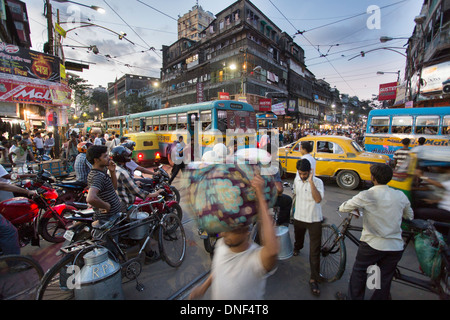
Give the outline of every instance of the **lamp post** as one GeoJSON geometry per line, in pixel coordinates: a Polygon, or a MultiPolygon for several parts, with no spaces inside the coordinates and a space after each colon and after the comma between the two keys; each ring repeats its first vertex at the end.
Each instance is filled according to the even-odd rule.
{"type": "MultiPolygon", "coordinates": [[[[53,41],[54,43],[53,30],[52,8],[52,6],[50,0],[45,0],[45,11],[46,9],[45,15],[47,19],[47,24],[48,42],[48,46],[45,51],[49,53],[47,54],[53,55],[54,53],[54,48],[53,41]]],[[[102,8],[97,6],[90,6],[68,0],[51,0],[53,1],[61,3],[71,3],[90,8],[98,12],[103,13],[106,11],[102,8]]]]}
{"type": "Polygon", "coordinates": [[[92,5],[91,6],[80,3],[74,1],[68,0],[52,0],[59,3],[72,3],[81,6],[89,8],[94,10],[100,13],[105,13],[105,9],[104,9],[101,7],[96,6],[92,5]]]}
{"type": "Polygon", "coordinates": [[[357,55],[347,60],[349,61],[360,56],[364,58],[367,53],[379,50],[387,50],[395,52],[399,54],[400,54],[406,58],[407,56],[404,54],[396,50],[397,49],[405,49],[402,47],[380,47],[382,48],[378,48],[367,51],[362,51],[357,55]]]}
{"type": "Polygon", "coordinates": [[[399,84],[400,80],[400,70],[396,71],[398,72],[393,72],[377,71],[378,76],[379,75],[388,74],[397,74],[397,81],[399,84]]]}

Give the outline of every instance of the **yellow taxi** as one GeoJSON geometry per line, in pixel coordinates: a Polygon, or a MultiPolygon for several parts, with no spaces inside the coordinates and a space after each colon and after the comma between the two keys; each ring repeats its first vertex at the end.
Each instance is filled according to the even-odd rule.
{"type": "Polygon", "coordinates": [[[342,136],[332,136],[324,135],[322,136],[310,136],[304,137],[295,142],[280,148],[278,152],[280,167],[280,173],[297,173],[296,164],[302,156],[300,149],[302,142],[309,142],[313,147],[311,154],[316,161],[316,176],[321,177],[335,178],[338,185],[342,188],[351,190],[356,188],[360,185],[361,181],[370,181],[371,177],[370,172],[370,165],[377,163],[382,163],[389,164],[389,157],[384,155],[367,152],[352,139],[342,136]]]}

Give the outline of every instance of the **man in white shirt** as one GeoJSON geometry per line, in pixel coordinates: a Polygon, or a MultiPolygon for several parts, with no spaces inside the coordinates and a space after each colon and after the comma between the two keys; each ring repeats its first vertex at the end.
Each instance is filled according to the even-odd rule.
{"type": "MultiPolygon", "coordinates": [[[[315,158],[310,154],[313,150],[313,142],[303,141],[300,144],[300,152],[302,155],[301,159],[308,159],[311,165],[311,169],[314,176],[316,176],[316,162],[315,158]]],[[[296,172],[296,178],[300,177],[299,176],[298,172],[296,172]]]]}
{"type": "Polygon", "coordinates": [[[322,222],[323,218],[322,213],[321,204],[324,194],[324,186],[322,180],[315,177],[312,171],[310,163],[308,159],[302,159],[297,162],[297,169],[299,176],[295,178],[294,183],[295,210],[293,223],[295,239],[294,246],[294,255],[297,256],[303,247],[305,234],[308,229],[310,240],[310,256],[309,256],[311,272],[310,281],[310,288],[312,293],[317,296],[321,294],[317,284],[321,281],[320,272],[320,253],[322,226],[322,222]]]}
{"type": "Polygon", "coordinates": [[[185,168],[184,157],[184,151],[187,147],[183,140],[183,136],[179,136],[178,141],[176,145],[174,150],[172,150],[172,159],[174,159],[174,165],[172,170],[171,177],[169,180],[169,184],[173,183],[172,182],[175,178],[179,171],[185,168]]]}
{"type": "MultiPolygon", "coordinates": [[[[392,168],[384,164],[374,164],[370,169],[373,187],[360,193],[342,204],[338,210],[342,212],[351,212],[355,210],[362,209],[364,213],[363,220],[363,228],[357,255],[350,280],[348,292],[348,299],[364,299],[368,268],[373,265],[377,265],[381,272],[380,277],[381,287],[374,292],[371,299],[388,299],[392,280],[398,261],[401,259],[404,247],[401,228],[402,218],[409,220],[413,219],[413,212],[408,199],[403,192],[389,187],[387,183],[392,179],[393,173],[392,168]]],[[[343,297],[342,293],[337,293],[338,300],[343,297]]]]}
{"type": "Polygon", "coordinates": [[[264,185],[264,180],[258,175],[250,182],[255,191],[258,210],[258,216],[261,226],[261,234],[262,246],[257,245],[250,240],[249,226],[221,233],[223,236],[217,241],[214,255],[212,263],[212,270],[210,275],[204,283],[193,289],[189,297],[191,299],[196,299],[202,297],[211,285],[211,298],[215,300],[262,300],[264,297],[267,277],[273,273],[277,261],[279,250],[279,246],[273,226],[273,221],[269,214],[263,191],[264,185]]]}
{"type": "Polygon", "coordinates": [[[43,155],[44,153],[44,143],[40,132],[37,132],[33,141],[37,150],[37,154],[39,155],[43,155]]]}

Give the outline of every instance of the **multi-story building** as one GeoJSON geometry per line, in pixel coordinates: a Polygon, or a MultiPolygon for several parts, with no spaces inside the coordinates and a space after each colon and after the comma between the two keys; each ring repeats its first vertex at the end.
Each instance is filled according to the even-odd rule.
{"type": "Polygon", "coordinates": [[[30,28],[26,4],[23,1],[15,0],[0,1],[0,39],[4,42],[11,44],[15,44],[21,47],[30,48],[32,44],[30,36],[30,28]]]}
{"type": "Polygon", "coordinates": [[[137,94],[139,97],[140,91],[142,89],[152,85],[160,80],[158,78],[142,76],[138,75],[126,74],[114,82],[108,84],[108,116],[116,116],[125,114],[130,113],[125,104],[125,98],[132,94],[137,94]]]}
{"type": "Polygon", "coordinates": [[[200,33],[209,26],[211,22],[215,19],[214,14],[208,11],[203,10],[203,8],[197,4],[187,13],[178,19],[178,39],[185,38],[190,39],[196,41],[200,41],[200,33]]]}
{"type": "Polygon", "coordinates": [[[424,0],[420,15],[415,17],[416,26],[412,35],[408,41],[407,56],[407,62],[405,72],[405,78],[409,81],[407,99],[418,101],[425,99],[441,99],[450,97],[450,0],[424,0]]]}
{"type": "MultiPolygon", "coordinates": [[[[240,0],[216,14],[216,18],[201,32],[199,41],[183,37],[169,46],[163,46],[163,62],[161,76],[161,86],[162,104],[172,106],[218,99],[219,94],[228,94],[231,99],[244,100],[253,105],[254,109],[259,111],[259,100],[263,98],[271,98],[276,102],[284,100],[287,108],[280,118],[289,121],[302,119],[317,123],[319,118],[319,103],[314,100],[315,90],[321,86],[314,86],[315,77],[305,66],[303,49],[294,42],[292,38],[275,25],[270,19],[248,0],[240,0]]],[[[326,99],[320,100],[330,104],[331,100],[329,91],[326,99]]]]}

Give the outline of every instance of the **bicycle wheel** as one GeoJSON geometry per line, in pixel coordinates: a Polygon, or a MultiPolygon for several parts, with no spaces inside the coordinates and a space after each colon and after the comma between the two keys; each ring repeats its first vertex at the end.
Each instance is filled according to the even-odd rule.
{"type": "Polygon", "coordinates": [[[183,214],[181,206],[177,203],[175,204],[174,204],[169,208],[168,209],[168,213],[172,213],[176,215],[179,219],[181,222],[183,215],[183,214]]]}
{"type": "Polygon", "coordinates": [[[184,259],[186,250],[186,238],[184,229],[182,224],[178,217],[172,213],[163,216],[159,229],[159,242],[158,240],[159,249],[162,259],[168,264],[173,267],[177,267],[181,265],[184,259]]]}
{"type": "Polygon", "coordinates": [[[346,250],[345,243],[343,239],[340,235],[339,231],[335,225],[322,225],[321,255],[320,260],[320,273],[322,278],[328,282],[332,282],[337,280],[341,278],[344,272],[346,264],[346,250]]]}
{"type": "Polygon", "coordinates": [[[76,288],[75,279],[75,273],[80,270],[84,264],[83,255],[75,253],[67,254],[51,268],[46,272],[38,289],[36,297],[37,300],[69,300],[74,299],[74,289],[76,288]]]}
{"type": "Polygon", "coordinates": [[[44,273],[40,264],[30,257],[18,255],[6,255],[0,257],[0,300],[27,300],[34,299],[37,290],[44,273]]]}

